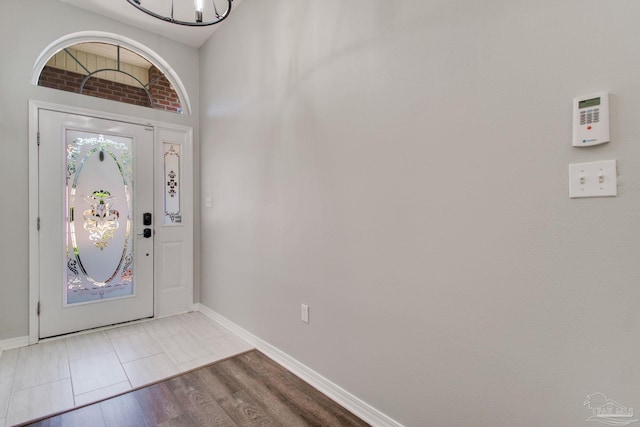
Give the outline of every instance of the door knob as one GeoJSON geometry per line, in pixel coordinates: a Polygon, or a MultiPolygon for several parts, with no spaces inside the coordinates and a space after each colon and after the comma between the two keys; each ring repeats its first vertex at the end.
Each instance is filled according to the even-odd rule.
{"type": "Polygon", "coordinates": [[[152,230],[149,228],[145,228],[143,231],[143,233],[139,233],[136,235],[146,238],[150,238],[152,235],[152,230]]]}

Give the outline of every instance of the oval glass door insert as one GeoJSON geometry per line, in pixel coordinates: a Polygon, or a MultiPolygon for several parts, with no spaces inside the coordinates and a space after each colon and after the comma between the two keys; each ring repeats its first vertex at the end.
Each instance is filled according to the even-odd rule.
{"type": "Polygon", "coordinates": [[[66,142],[66,232],[66,305],[82,303],[133,295],[133,245],[132,226],[133,152],[132,139],[113,135],[104,135],[67,129],[66,142]]]}

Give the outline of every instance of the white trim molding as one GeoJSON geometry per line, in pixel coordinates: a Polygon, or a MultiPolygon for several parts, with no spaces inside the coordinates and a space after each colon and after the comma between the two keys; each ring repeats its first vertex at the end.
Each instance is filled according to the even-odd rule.
{"type": "Polygon", "coordinates": [[[122,46],[136,53],[156,66],[167,78],[175,89],[181,102],[184,111],[187,115],[191,115],[191,105],[186,88],[173,68],[158,54],[144,45],[131,39],[121,35],[100,31],[84,31],[66,35],[50,43],[39,55],[32,69],[31,83],[37,86],[39,77],[48,60],[62,49],[81,43],[88,43],[92,42],[114,44],[122,46]]]}
{"type": "Polygon", "coordinates": [[[243,339],[274,360],[342,406],[373,426],[384,427],[403,427],[401,424],[386,415],[313,370],[284,352],[270,344],[208,307],[201,304],[195,304],[194,309],[198,311],[243,339]]]}

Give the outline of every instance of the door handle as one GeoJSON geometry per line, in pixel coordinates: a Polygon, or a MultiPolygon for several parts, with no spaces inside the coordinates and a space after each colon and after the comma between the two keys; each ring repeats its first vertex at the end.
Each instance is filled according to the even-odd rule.
{"type": "Polygon", "coordinates": [[[149,228],[145,228],[143,231],[143,233],[138,233],[137,236],[142,236],[140,237],[148,238],[152,237],[152,230],[149,228]]]}

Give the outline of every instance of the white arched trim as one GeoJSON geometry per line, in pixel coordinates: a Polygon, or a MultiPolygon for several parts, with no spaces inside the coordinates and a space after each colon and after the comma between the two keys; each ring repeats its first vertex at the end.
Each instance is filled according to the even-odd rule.
{"type": "Polygon", "coordinates": [[[48,45],[42,52],[37,59],[33,67],[31,80],[32,84],[37,85],[41,73],[48,60],[54,55],[63,49],[79,43],[98,42],[119,45],[128,49],[138,54],[156,66],[165,76],[173,86],[181,102],[184,111],[187,115],[191,115],[191,107],[186,89],[174,69],[159,55],[144,45],[126,37],[116,34],[99,31],[85,31],[71,34],[62,37],[48,45]]]}

